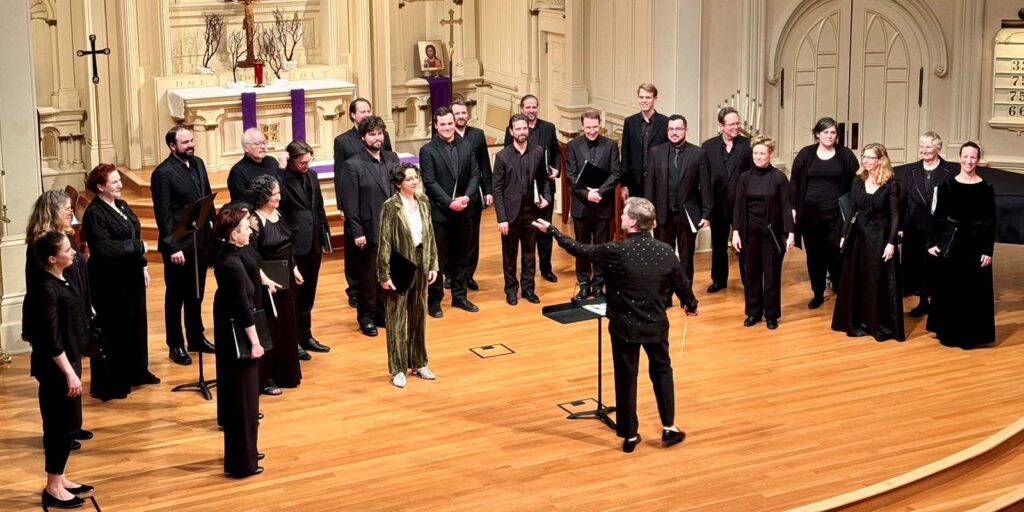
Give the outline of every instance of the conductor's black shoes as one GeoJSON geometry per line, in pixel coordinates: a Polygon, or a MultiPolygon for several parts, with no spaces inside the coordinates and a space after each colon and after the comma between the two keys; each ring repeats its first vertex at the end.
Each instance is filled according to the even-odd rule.
{"type": "Polygon", "coordinates": [[[662,438],[662,447],[668,447],[677,444],[683,441],[686,436],[685,432],[663,429],[662,438]]]}
{"type": "Polygon", "coordinates": [[[641,437],[638,433],[632,440],[626,438],[623,442],[622,449],[625,453],[632,453],[637,445],[642,441],[641,437]]]}

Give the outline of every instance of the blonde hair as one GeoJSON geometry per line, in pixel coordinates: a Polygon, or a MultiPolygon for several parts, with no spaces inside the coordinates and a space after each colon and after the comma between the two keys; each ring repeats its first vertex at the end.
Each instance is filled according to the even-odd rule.
{"type": "Polygon", "coordinates": [[[776,141],[773,137],[765,135],[756,135],[750,142],[750,147],[752,148],[758,145],[764,145],[768,149],[770,153],[774,153],[776,148],[776,141]]]}
{"type": "MultiPolygon", "coordinates": [[[[879,161],[879,165],[875,179],[877,186],[883,186],[895,175],[886,149],[883,144],[875,143],[871,143],[864,146],[862,152],[862,156],[869,151],[874,151],[879,161]]],[[[868,171],[861,165],[855,175],[866,181],[869,175],[868,171]]]]}
{"type": "Polygon", "coordinates": [[[649,200],[639,197],[631,197],[626,200],[624,207],[624,213],[629,217],[637,221],[636,227],[638,231],[644,232],[652,230],[655,222],[655,207],[649,200]]]}
{"type": "Polygon", "coordinates": [[[60,210],[65,202],[70,203],[70,197],[64,190],[54,189],[44,191],[35,202],[29,216],[29,220],[26,227],[26,237],[29,242],[33,242],[48,232],[60,232],[70,236],[75,232],[70,225],[61,227],[60,210]]]}

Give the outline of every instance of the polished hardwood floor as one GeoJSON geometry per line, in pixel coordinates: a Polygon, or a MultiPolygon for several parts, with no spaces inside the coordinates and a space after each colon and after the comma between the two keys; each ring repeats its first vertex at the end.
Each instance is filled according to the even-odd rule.
{"type": "MultiPolygon", "coordinates": [[[[596,396],[596,335],[594,322],[564,326],[541,317],[541,306],[567,301],[572,289],[572,259],[556,247],[557,284],[539,282],[540,305],[507,306],[503,300],[497,232],[490,212],[486,213],[479,291],[470,294],[482,311],[472,314],[446,307],[444,319],[428,321],[428,351],[437,382],[412,379],[404,390],[390,386],[383,338],[359,335],[352,310],[343,299],[342,261],[336,254],[325,262],[314,320],[316,336],[334,349],[303,364],[304,383],[278,397],[263,397],[259,448],[267,454],[264,474],[239,481],[222,475],[222,435],[214,424],[215,404],[194,393],[170,393],[170,387],[196,379],[197,366],[179,367],[167,360],[162,321],[163,284],[158,263],[149,293],[151,368],[164,383],[136,389],[128,399],[104,403],[85,398],[85,425],[97,435],[71,456],[67,472],[73,479],[98,486],[96,498],[105,510],[157,511],[370,510],[664,510],[751,511],[780,510],[824,499],[898,475],[977,443],[1022,417],[1024,358],[1024,246],[996,246],[997,346],[970,351],[941,347],[918,320],[907,318],[908,341],[882,343],[829,331],[833,296],[818,310],[810,311],[803,254],[795,250],[784,263],[783,316],[779,330],[743,326],[742,290],[734,267],[727,291],[707,295],[709,254],[698,254],[695,289],[701,302],[698,317],[687,319],[677,307],[670,313],[678,425],[689,434],[683,445],[661,449],[657,412],[646,374],[640,376],[639,411],[643,441],[634,454],[623,454],[615,433],[596,420],[568,421],[558,404],[596,396]],[[502,342],[515,353],[482,359],[468,349],[502,342]]],[[[35,381],[28,376],[28,355],[19,355],[0,371],[0,510],[36,510],[44,480],[35,381]]],[[[606,402],[614,403],[610,353],[606,338],[603,379],[606,402]]],[[[1019,465],[977,493],[1021,482],[1019,465]]],[[[932,501],[922,504],[929,510],[964,510],[964,501],[932,501]]],[[[211,332],[210,289],[204,313],[211,332]]],[[[898,510],[917,509],[902,502],[898,510]]]]}

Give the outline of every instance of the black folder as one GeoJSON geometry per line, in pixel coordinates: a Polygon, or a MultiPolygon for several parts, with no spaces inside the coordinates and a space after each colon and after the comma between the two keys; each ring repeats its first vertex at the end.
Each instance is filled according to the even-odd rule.
{"type": "Polygon", "coordinates": [[[845,222],[849,219],[850,213],[852,209],[852,205],[850,193],[846,193],[841,196],[837,199],[838,206],[842,217],[843,222],[845,222]]]}
{"type": "Polygon", "coordinates": [[[589,161],[585,161],[584,165],[577,178],[576,184],[588,188],[597,189],[601,187],[609,177],[610,172],[599,167],[589,161]]]}
{"type": "Polygon", "coordinates": [[[278,284],[281,288],[286,290],[290,288],[290,280],[289,261],[285,260],[266,260],[261,263],[260,268],[263,273],[271,280],[278,284]]]}
{"type": "Polygon", "coordinates": [[[332,253],[333,251],[329,226],[326,224],[321,224],[320,227],[321,227],[322,245],[323,245],[322,249],[324,253],[332,253]]]}
{"type": "Polygon", "coordinates": [[[467,191],[468,185],[468,180],[458,179],[457,177],[455,185],[453,189],[451,197],[454,198],[465,196],[467,191]]]}
{"type": "Polygon", "coordinates": [[[418,268],[416,264],[409,260],[396,250],[392,249],[389,261],[390,276],[397,293],[404,294],[411,286],[418,268]]]}
{"type": "MultiPolygon", "coordinates": [[[[252,347],[245,327],[238,325],[233,318],[231,322],[234,346],[237,359],[249,359],[253,357],[251,351],[252,347]]],[[[260,344],[265,351],[273,349],[273,343],[266,315],[264,309],[257,309],[253,313],[256,331],[260,344]]]]}
{"type": "Polygon", "coordinates": [[[683,208],[692,232],[696,234],[699,230],[699,225],[702,219],[702,206],[699,197],[694,197],[684,203],[683,208]]]}

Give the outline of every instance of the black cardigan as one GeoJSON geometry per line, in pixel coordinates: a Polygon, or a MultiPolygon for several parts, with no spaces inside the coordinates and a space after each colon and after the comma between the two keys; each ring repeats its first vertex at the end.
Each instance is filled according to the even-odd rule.
{"type": "MultiPolygon", "coordinates": [[[[791,212],[792,208],[792,193],[790,185],[785,175],[773,166],[769,164],[767,171],[769,175],[771,193],[765,198],[767,225],[771,225],[777,237],[781,237],[785,234],[794,232],[794,225],[791,212]]],[[[756,171],[753,168],[742,173],[737,182],[733,218],[734,230],[738,231],[742,240],[746,235],[746,228],[748,224],[746,201],[746,189],[750,180],[756,171]]],[[[779,240],[780,245],[785,244],[785,239],[779,240]]]]}

